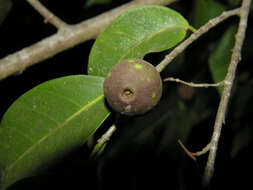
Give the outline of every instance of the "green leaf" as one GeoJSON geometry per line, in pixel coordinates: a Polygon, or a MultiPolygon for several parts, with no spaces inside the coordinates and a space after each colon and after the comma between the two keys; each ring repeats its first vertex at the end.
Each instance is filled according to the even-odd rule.
{"type": "Polygon", "coordinates": [[[34,88],[26,93],[14,102],[7,111],[2,120],[0,127],[0,164],[1,178],[0,183],[3,189],[14,183],[16,181],[25,177],[32,175],[38,171],[47,167],[55,161],[69,152],[85,143],[87,140],[96,130],[108,116],[109,112],[105,106],[103,92],[103,82],[104,78],[92,76],[78,75],[55,79],[44,83],[34,88]]]}
{"type": "MultiPolygon", "coordinates": [[[[211,72],[213,79],[215,83],[219,82],[225,79],[225,78],[230,61],[231,57],[232,49],[234,45],[234,41],[236,32],[236,27],[234,26],[232,26],[228,28],[222,36],[220,41],[217,46],[215,51],[213,51],[209,58],[208,62],[211,72]]],[[[217,88],[220,94],[222,93],[222,87],[219,87],[217,88]]]]}
{"type": "Polygon", "coordinates": [[[88,72],[90,75],[106,76],[107,74],[114,65],[127,58],[138,58],[142,59],[146,54],[153,52],[159,52],[171,48],[185,38],[186,31],[189,27],[188,23],[180,14],[173,10],[162,6],[144,6],[136,8],[127,11],[117,18],[100,34],[92,48],[89,59],[88,72]]]}
{"type": "Polygon", "coordinates": [[[12,1],[10,0],[0,0],[0,24],[1,24],[7,15],[10,10],[12,6],[12,1]]]}
{"type": "Polygon", "coordinates": [[[195,2],[194,19],[193,17],[194,21],[193,22],[195,27],[198,28],[205,24],[206,23],[211,19],[219,15],[224,11],[225,11],[225,7],[220,3],[218,1],[212,0],[196,0],[195,2]]]}

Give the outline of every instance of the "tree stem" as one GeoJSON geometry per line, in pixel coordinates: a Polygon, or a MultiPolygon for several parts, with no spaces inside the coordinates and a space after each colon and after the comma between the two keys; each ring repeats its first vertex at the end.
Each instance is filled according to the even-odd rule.
{"type": "Polygon", "coordinates": [[[238,30],[236,35],[235,44],[235,45],[233,49],[230,64],[228,70],[228,72],[225,79],[224,88],[221,99],[218,109],[214,126],[214,129],[212,137],[210,142],[209,155],[204,174],[203,183],[204,186],[210,184],[210,181],[213,175],[214,169],[214,165],[217,152],[218,143],[219,139],[221,133],[222,125],[225,121],[225,116],[228,105],[229,100],[231,93],[232,86],[234,81],[236,69],[239,61],[240,61],[241,57],[241,50],[245,36],[245,32],[246,30],[250,4],[251,0],[243,0],[242,5],[240,9],[240,20],[238,30]]]}
{"type": "MultiPolygon", "coordinates": [[[[32,45],[12,54],[0,59],[0,80],[5,78],[13,74],[17,73],[21,73],[28,67],[52,57],[57,54],[61,52],[71,48],[79,44],[88,40],[95,39],[104,29],[111,21],[128,9],[144,5],[168,5],[176,0],[139,0],[127,3],[117,8],[111,10],[95,17],[87,20],[75,25],[69,25],[62,30],[58,30],[57,33],[42,40],[32,45]]],[[[58,18],[58,24],[55,23],[55,25],[61,25],[58,18]]],[[[36,2],[31,0],[30,0],[30,2],[36,2]]],[[[54,23],[52,20],[50,22],[54,23]]]]}

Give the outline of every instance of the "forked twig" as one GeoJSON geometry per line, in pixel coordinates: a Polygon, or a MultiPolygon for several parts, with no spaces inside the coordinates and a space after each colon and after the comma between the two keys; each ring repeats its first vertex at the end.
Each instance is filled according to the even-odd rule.
{"type": "Polygon", "coordinates": [[[209,30],[221,22],[230,17],[234,15],[240,16],[240,20],[238,30],[236,36],[235,45],[233,49],[230,63],[227,74],[224,81],[216,84],[199,84],[189,83],[179,79],[169,78],[164,81],[173,81],[185,84],[186,85],[194,87],[224,86],[222,94],[215,121],[213,134],[210,142],[202,151],[195,153],[190,152],[182,143],[180,140],[179,143],[186,153],[194,160],[196,160],[196,155],[201,155],[209,151],[208,160],[205,169],[203,181],[203,185],[208,185],[213,175],[214,170],[214,166],[217,150],[218,142],[221,132],[222,125],[225,120],[225,116],[228,105],[229,100],[237,66],[241,58],[241,50],[245,36],[245,31],[247,26],[247,22],[251,0],[243,0],[241,7],[236,9],[224,12],[219,16],[209,21],[178,46],[169,54],[166,56],[162,62],[155,67],[160,72],[178,55],[187,47],[193,42],[209,30]]]}
{"type": "Polygon", "coordinates": [[[200,151],[196,152],[193,152],[189,151],[181,141],[180,138],[178,141],[179,145],[180,145],[187,155],[195,161],[197,160],[196,156],[200,156],[208,152],[210,148],[210,143],[200,151]]]}
{"type": "Polygon", "coordinates": [[[45,20],[45,23],[47,23],[47,22],[53,25],[58,29],[60,29],[64,27],[65,27],[69,26],[59,18],[56,16],[50,11],[42,4],[37,0],[27,0],[27,2],[43,16],[45,20]]]}
{"type": "Polygon", "coordinates": [[[230,96],[233,83],[234,82],[235,74],[238,63],[241,59],[241,50],[245,36],[246,26],[247,28],[247,22],[249,11],[251,0],[243,0],[242,5],[240,9],[240,20],[237,33],[236,35],[235,44],[233,49],[230,63],[227,74],[225,78],[225,83],[217,113],[214,128],[213,134],[210,142],[209,155],[204,174],[203,183],[205,186],[209,184],[214,172],[214,166],[217,150],[218,143],[221,132],[222,124],[223,124],[225,120],[225,116],[227,109],[230,96]]]}
{"type": "MultiPolygon", "coordinates": [[[[139,0],[137,1],[132,1],[121,6],[104,13],[95,17],[84,21],[75,25],[68,25],[67,30],[58,30],[57,33],[45,38],[30,46],[26,47],[21,50],[6,56],[0,60],[0,80],[5,78],[11,75],[16,73],[20,73],[28,67],[52,57],[57,54],[63,51],[71,48],[79,44],[88,40],[95,39],[106,26],[114,19],[128,9],[144,5],[168,5],[176,0],[139,0]]],[[[61,25],[59,19],[56,21],[48,17],[48,23],[49,21],[56,26],[61,25]]],[[[36,2],[31,0],[30,0],[30,2],[36,2]]]]}
{"type": "Polygon", "coordinates": [[[240,13],[240,9],[239,8],[223,12],[221,15],[210,20],[204,25],[198,29],[198,30],[191,34],[192,35],[174,49],[172,50],[170,54],[166,55],[164,59],[156,66],[156,68],[158,71],[159,72],[163,71],[164,68],[177,56],[184,51],[184,49],[190,45],[193,42],[212,28],[223,21],[232,16],[237,15],[240,13]]]}
{"type": "Polygon", "coordinates": [[[194,153],[189,151],[184,145],[179,138],[178,142],[179,144],[188,156],[195,161],[197,160],[195,156],[196,156],[194,153]]]}

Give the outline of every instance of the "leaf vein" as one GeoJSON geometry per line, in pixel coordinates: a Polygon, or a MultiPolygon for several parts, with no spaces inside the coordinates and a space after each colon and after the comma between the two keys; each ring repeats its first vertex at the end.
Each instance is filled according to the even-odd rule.
{"type": "Polygon", "coordinates": [[[7,167],[5,171],[10,170],[21,160],[35,148],[49,137],[55,133],[57,131],[66,125],[67,123],[87,109],[101,100],[104,96],[103,94],[102,94],[89,103],[83,106],[81,109],[74,113],[63,122],[59,125],[47,135],[43,137],[36,143],[29,148],[22,154],[8,167],[7,167]]]}
{"type": "Polygon", "coordinates": [[[140,45],[148,39],[149,39],[160,33],[161,33],[169,29],[178,29],[182,28],[182,29],[186,30],[190,27],[189,26],[183,25],[179,25],[175,26],[169,26],[161,29],[155,32],[151,33],[151,34],[146,36],[131,47],[123,54],[122,55],[119,59],[118,63],[122,61],[124,58],[125,57],[130,54],[130,52],[134,50],[134,49],[140,45]]]}

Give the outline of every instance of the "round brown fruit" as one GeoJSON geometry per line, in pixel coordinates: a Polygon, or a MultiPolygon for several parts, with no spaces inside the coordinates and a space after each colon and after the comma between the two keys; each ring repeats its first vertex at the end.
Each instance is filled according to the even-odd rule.
{"type": "Polygon", "coordinates": [[[104,82],[104,93],[108,103],[114,110],[122,114],[131,115],[143,114],[148,111],[156,105],[160,99],[162,94],[162,81],[159,73],[153,65],[143,60],[137,59],[127,59],[115,65],[108,74],[104,82]]]}

